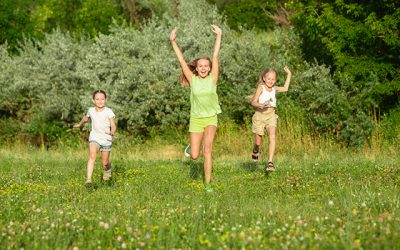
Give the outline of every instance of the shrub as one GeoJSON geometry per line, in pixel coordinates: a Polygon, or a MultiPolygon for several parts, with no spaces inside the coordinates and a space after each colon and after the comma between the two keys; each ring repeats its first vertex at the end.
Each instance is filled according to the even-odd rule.
{"type": "MultiPolygon", "coordinates": [[[[372,127],[366,110],[357,105],[362,95],[355,97],[345,90],[353,81],[344,75],[331,76],[328,68],[323,65],[306,64],[302,61],[301,42],[294,30],[289,28],[280,28],[268,33],[243,30],[239,33],[230,29],[216,9],[202,0],[190,1],[181,0],[174,16],[168,10],[161,18],[155,17],[149,20],[138,30],[125,24],[115,24],[111,27],[109,35],[100,34],[93,42],[83,37],[78,43],[69,33],[63,33],[58,30],[46,35],[42,42],[25,40],[18,55],[8,56],[6,45],[0,46],[0,70],[5,73],[0,75],[0,114],[3,119],[14,119],[31,125],[29,131],[32,136],[39,132],[46,136],[46,140],[57,140],[62,133],[57,129],[70,127],[84,115],[91,103],[91,94],[95,89],[102,88],[108,93],[108,105],[115,111],[119,128],[135,135],[147,136],[156,132],[161,134],[172,127],[186,131],[190,110],[189,98],[190,90],[179,85],[180,67],[169,41],[169,34],[173,27],[178,27],[177,40],[187,61],[203,55],[212,55],[216,35],[211,30],[211,24],[218,24],[223,30],[222,44],[220,54],[220,73],[218,91],[223,112],[221,120],[232,120],[239,124],[247,124],[254,111],[246,97],[254,93],[260,72],[267,67],[274,67],[280,75],[278,84],[282,85],[285,78],[284,66],[288,65],[293,73],[293,79],[288,93],[279,96],[278,112],[286,114],[303,112],[317,133],[328,133],[333,134],[347,145],[360,144],[368,138],[372,127]]],[[[371,102],[362,99],[362,103],[371,102]]]]}

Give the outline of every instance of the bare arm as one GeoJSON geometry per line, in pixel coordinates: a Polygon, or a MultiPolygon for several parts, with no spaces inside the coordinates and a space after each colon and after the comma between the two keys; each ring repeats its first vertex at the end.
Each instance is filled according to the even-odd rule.
{"type": "Polygon", "coordinates": [[[284,86],[282,87],[275,87],[276,91],[279,92],[284,92],[288,91],[288,90],[290,83],[292,74],[290,70],[286,65],[284,69],[286,73],[287,74],[284,86]]]}
{"type": "Polygon", "coordinates": [[[183,55],[176,42],[176,32],[177,28],[175,28],[171,31],[170,36],[170,38],[171,44],[177,57],[183,72],[183,73],[188,80],[190,85],[191,85],[191,81],[192,79],[193,73],[188,66],[185,60],[184,59],[183,55]]]}
{"type": "Polygon", "coordinates": [[[106,133],[112,136],[114,136],[116,131],[116,127],[115,118],[113,117],[109,119],[110,123],[110,126],[111,128],[109,133],[106,133]]]}
{"type": "Polygon", "coordinates": [[[212,80],[214,84],[216,84],[218,79],[219,69],[219,58],[218,60],[221,43],[222,31],[218,26],[215,25],[212,25],[212,31],[216,34],[216,38],[214,47],[214,51],[212,61],[212,80]]]}
{"type": "Polygon", "coordinates": [[[258,102],[260,96],[262,92],[262,88],[261,85],[258,85],[257,89],[254,95],[253,94],[252,103],[251,101],[252,106],[258,109],[262,109],[265,108],[268,103],[268,100],[267,102],[262,104],[258,102]]]}
{"type": "Polygon", "coordinates": [[[73,128],[79,128],[81,127],[89,121],[90,117],[86,115],[81,119],[81,121],[73,126],[75,127],[73,128]]]}

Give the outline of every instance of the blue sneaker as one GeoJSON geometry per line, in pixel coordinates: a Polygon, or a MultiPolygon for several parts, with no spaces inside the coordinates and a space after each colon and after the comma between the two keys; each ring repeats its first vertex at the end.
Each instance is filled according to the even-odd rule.
{"type": "Polygon", "coordinates": [[[191,148],[190,144],[185,148],[184,153],[184,155],[189,158],[190,158],[190,148],[191,148]]]}

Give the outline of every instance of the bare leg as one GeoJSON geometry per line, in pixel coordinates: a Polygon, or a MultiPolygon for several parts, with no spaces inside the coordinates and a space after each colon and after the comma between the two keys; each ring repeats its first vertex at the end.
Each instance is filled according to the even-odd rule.
{"type": "Polygon", "coordinates": [[[90,143],[89,146],[89,159],[87,163],[87,178],[86,182],[89,183],[93,182],[92,181],[92,176],[94,168],[94,166],[98,150],[99,150],[99,145],[95,143],[90,143]]]}
{"type": "Polygon", "coordinates": [[[210,125],[205,128],[204,147],[203,151],[204,163],[204,168],[205,182],[210,184],[211,180],[212,168],[212,148],[217,128],[216,126],[210,125]]]}
{"type": "Polygon", "coordinates": [[[260,146],[262,142],[262,136],[257,134],[255,134],[255,142],[254,140],[255,145],[256,145],[260,146]]]}
{"type": "Polygon", "coordinates": [[[108,170],[111,166],[111,164],[109,160],[110,152],[111,151],[102,151],[101,154],[102,160],[102,164],[104,168],[104,170],[108,170]]]}
{"type": "Polygon", "coordinates": [[[103,179],[104,180],[106,181],[110,179],[111,175],[111,162],[109,161],[110,151],[102,151],[101,154],[102,160],[102,164],[104,168],[103,179]]]}
{"type": "Polygon", "coordinates": [[[275,154],[276,142],[276,127],[268,127],[267,129],[269,137],[269,157],[268,162],[273,162],[274,152],[275,154]]]}
{"type": "Polygon", "coordinates": [[[203,135],[203,132],[191,132],[190,135],[190,151],[191,159],[196,160],[197,160],[200,155],[200,152],[203,135]]]}
{"type": "Polygon", "coordinates": [[[258,134],[255,134],[255,138],[252,152],[252,158],[254,161],[258,161],[260,153],[260,147],[262,140],[262,136],[258,134]]]}

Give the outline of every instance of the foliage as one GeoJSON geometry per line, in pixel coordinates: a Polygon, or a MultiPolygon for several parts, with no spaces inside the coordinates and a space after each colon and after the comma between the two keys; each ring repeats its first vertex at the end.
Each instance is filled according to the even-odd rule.
{"type": "MultiPolygon", "coordinates": [[[[203,55],[212,55],[215,36],[211,30],[210,24],[216,24],[222,27],[223,37],[220,55],[220,73],[218,89],[223,113],[221,117],[223,121],[232,120],[239,124],[249,124],[253,111],[247,97],[254,93],[260,72],[268,66],[278,70],[280,77],[278,85],[282,85],[285,79],[284,66],[288,64],[294,74],[289,92],[278,96],[278,114],[302,113],[317,134],[328,133],[346,145],[361,145],[370,137],[372,128],[371,110],[381,106],[386,97],[391,97],[397,85],[394,77],[386,89],[382,83],[382,71],[388,64],[383,64],[366,74],[353,73],[370,66],[367,60],[373,60],[367,56],[364,64],[352,57],[354,70],[350,70],[350,65],[335,65],[339,70],[332,74],[333,69],[317,63],[303,62],[302,41],[295,28],[283,27],[267,32],[240,29],[240,33],[231,29],[216,8],[202,0],[192,1],[182,1],[166,8],[168,1],[150,2],[142,1],[143,7],[158,3],[159,7],[152,18],[143,23],[140,29],[115,21],[106,35],[101,33],[93,39],[83,36],[77,41],[75,36],[58,29],[46,34],[42,40],[25,39],[21,44],[18,55],[9,54],[7,45],[0,46],[0,69],[4,72],[0,77],[0,114],[2,119],[13,119],[28,124],[32,121],[41,121],[67,128],[80,119],[91,104],[91,94],[94,89],[103,88],[109,95],[109,105],[117,115],[118,128],[139,136],[147,136],[156,132],[163,133],[172,127],[186,130],[189,116],[189,90],[180,86],[178,82],[180,68],[167,37],[174,26],[178,27],[178,42],[187,61],[203,55]]],[[[50,126],[44,126],[49,132],[41,131],[47,135],[53,134],[50,126]]]]}
{"type": "MultiPolygon", "coordinates": [[[[400,63],[398,53],[399,49],[400,7],[399,3],[392,1],[373,1],[365,2],[336,0],[338,1],[274,1],[267,3],[263,1],[253,1],[260,6],[265,4],[263,8],[248,10],[241,8],[241,1],[232,1],[217,0],[209,2],[215,3],[221,10],[225,8],[233,11],[224,11],[229,25],[236,28],[241,24],[248,28],[254,28],[266,23],[259,20],[253,24],[246,26],[246,17],[261,16],[267,14],[275,20],[287,17],[288,22],[278,22],[282,24],[292,24],[302,39],[301,45],[304,57],[308,62],[328,65],[334,78],[333,82],[348,102],[347,106],[351,107],[346,114],[357,116],[359,120],[344,115],[339,127],[331,126],[328,130],[335,130],[342,128],[349,131],[343,133],[346,143],[354,144],[354,140],[349,135],[360,131],[357,122],[362,122],[366,131],[359,134],[356,145],[368,139],[372,130],[372,117],[368,115],[379,109],[381,114],[386,114],[399,105],[399,98],[398,93],[400,89],[399,72],[400,63]],[[241,16],[240,20],[235,18],[241,16]]],[[[336,119],[329,122],[332,126],[336,119]]],[[[316,127],[324,131],[324,127],[316,127]]],[[[326,114],[327,122],[330,115],[326,114]]],[[[247,6],[252,6],[253,2],[247,6]]]]}
{"type": "Polygon", "coordinates": [[[310,5],[297,15],[298,29],[305,41],[305,57],[310,58],[316,58],[320,61],[332,65],[337,77],[337,85],[349,92],[350,96],[354,95],[357,100],[360,111],[370,110],[379,107],[383,113],[399,104],[398,93],[400,88],[399,71],[400,63],[398,55],[400,48],[399,30],[400,26],[400,4],[392,1],[358,3],[358,1],[335,1],[329,4],[325,3],[320,6],[310,5]]]}
{"type": "Polygon", "coordinates": [[[400,126],[399,128],[400,120],[400,107],[396,107],[398,108],[391,110],[389,114],[385,114],[382,118],[380,125],[383,136],[386,139],[391,143],[396,144],[398,145],[400,140],[400,126]]]}
{"type": "MultiPolygon", "coordinates": [[[[348,144],[359,145],[370,138],[373,127],[372,122],[375,118],[370,115],[379,109],[381,114],[387,113],[393,108],[399,105],[398,93],[400,86],[398,69],[400,65],[398,54],[399,49],[400,5],[391,1],[378,2],[338,1],[307,1],[302,3],[294,2],[289,8],[293,9],[297,7],[297,11],[293,12],[292,20],[303,41],[302,46],[305,59],[329,65],[333,76],[333,83],[341,94],[339,100],[345,98],[341,105],[340,109],[345,109],[341,115],[333,115],[332,117],[341,117],[338,126],[330,126],[330,129],[341,130],[338,137],[348,144]]],[[[334,124],[337,119],[333,118],[329,123],[334,124]]],[[[330,100],[333,105],[336,101],[330,100]]],[[[331,116],[327,113],[327,117],[331,116]]]]}
{"type": "Polygon", "coordinates": [[[23,39],[25,35],[36,34],[35,23],[30,16],[29,11],[36,4],[29,0],[22,0],[18,1],[10,0],[2,0],[0,3],[0,44],[4,44],[7,43],[10,48],[12,52],[17,46],[19,41],[23,39]]]}
{"type": "Polygon", "coordinates": [[[236,30],[240,30],[241,28],[248,29],[266,30],[270,30],[275,27],[275,23],[273,19],[265,12],[268,9],[272,9],[276,10],[277,5],[273,2],[269,1],[249,0],[235,0],[231,1],[221,0],[209,0],[209,2],[214,3],[223,14],[226,15],[227,23],[232,29],[236,30]]]}
{"type": "Polygon", "coordinates": [[[27,0],[16,1],[12,0],[5,0],[0,2],[0,44],[8,43],[10,52],[15,53],[24,37],[28,37],[37,40],[44,39],[45,33],[49,33],[58,28],[64,32],[68,32],[78,37],[85,36],[95,37],[100,33],[105,34],[109,34],[109,27],[113,21],[121,22],[126,21],[134,24],[136,28],[139,28],[141,23],[153,16],[161,17],[164,13],[173,11],[175,5],[172,0],[160,0],[156,1],[140,0],[120,0],[116,1],[112,0],[70,0],[66,1],[50,0],[27,1],[27,0]]]}

